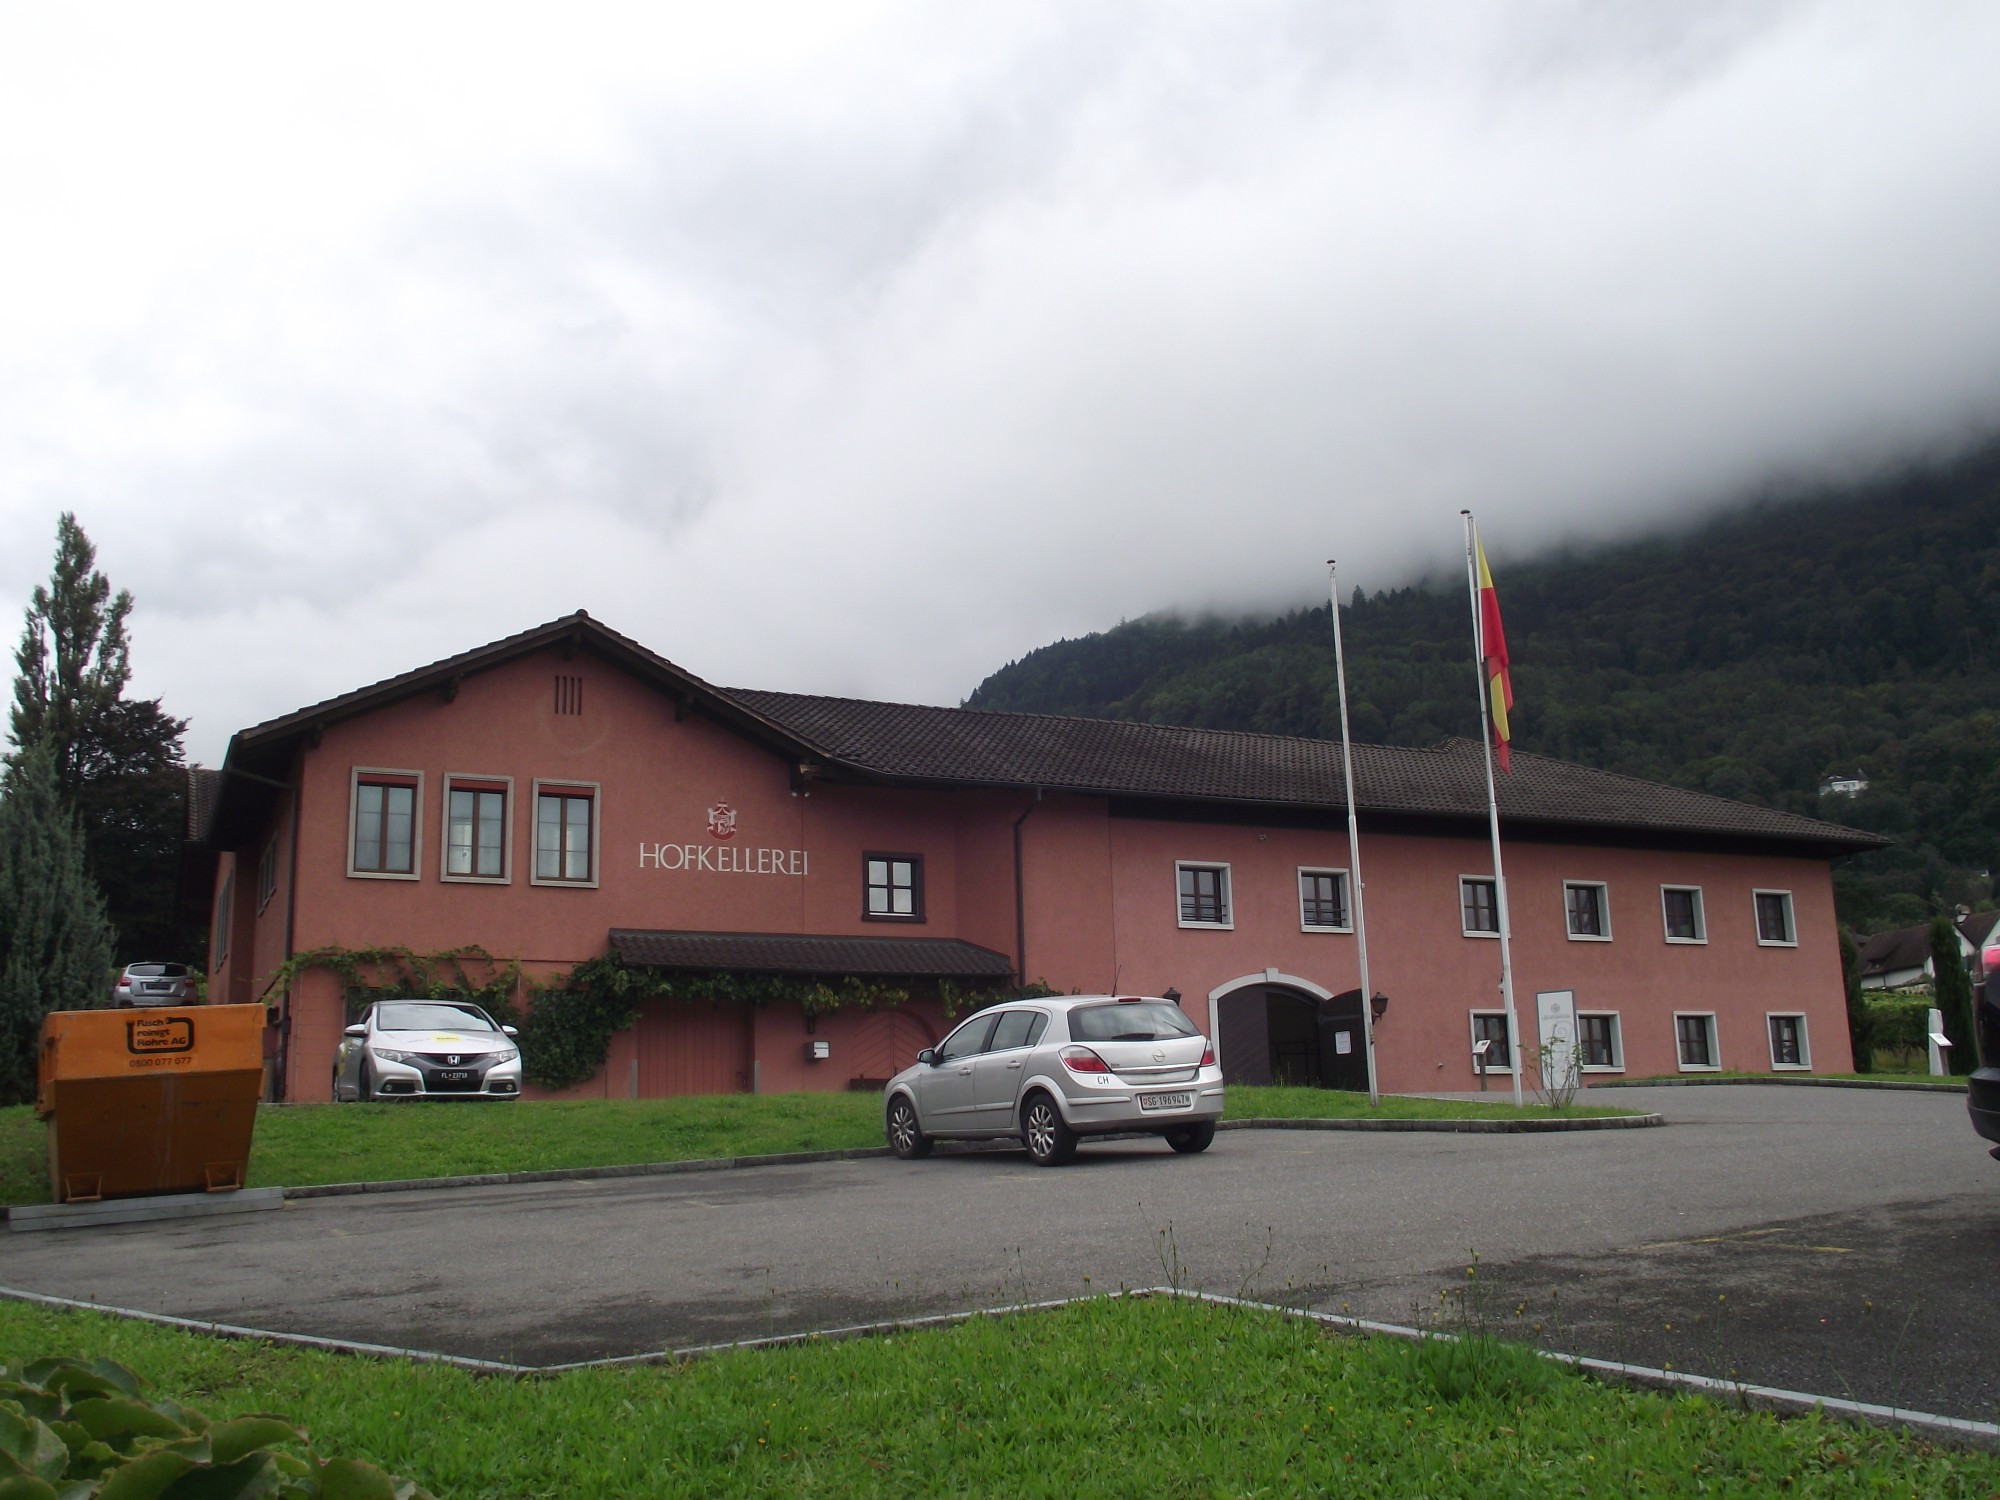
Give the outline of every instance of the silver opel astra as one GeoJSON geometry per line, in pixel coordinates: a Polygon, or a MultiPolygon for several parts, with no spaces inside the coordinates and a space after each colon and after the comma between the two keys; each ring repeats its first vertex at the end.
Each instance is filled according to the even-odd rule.
{"type": "Polygon", "coordinates": [[[1054,1166],[1070,1159],[1083,1135],[1148,1131],[1163,1136],[1176,1153],[1197,1153],[1209,1147],[1224,1105],[1224,1086],[1214,1047],[1171,1001],[1148,997],[1082,996],[1024,1000],[980,1011],[889,1082],[885,1091],[885,1127],[890,1146],[901,1159],[923,1158],[937,1139],[1020,1138],[1037,1165],[1054,1166]]]}

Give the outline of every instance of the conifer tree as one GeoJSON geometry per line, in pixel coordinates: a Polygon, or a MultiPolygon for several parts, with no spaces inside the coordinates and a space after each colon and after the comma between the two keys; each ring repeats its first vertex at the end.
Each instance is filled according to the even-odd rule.
{"type": "Polygon", "coordinates": [[[48,586],[35,589],[15,657],[17,668],[10,719],[16,758],[35,745],[48,750],[61,802],[81,823],[87,866],[125,943],[124,960],[186,958],[199,944],[199,934],[181,919],[174,903],[185,812],[185,775],[181,742],[186,723],[163,712],[157,700],[128,700],[122,696],[131,676],[126,622],[133,602],[129,591],[116,591],[96,566],[95,548],[71,512],[58,521],[54,562],[48,586]]]}
{"type": "Polygon", "coordinates": [[[1846,1013],[1854,1072],[1866,1074],[1873,1071],[1873,1055],[1875,1040],[1873,1019],[1867,1011],[1861,987],[1861,963],[1859,951],[1852,934],[1844,927],[1839,931],[1839,947],[1844,983],[1846,1013]]]}
{"type": "Polygon", "coordinates": [[[1946,1063],[1951,1074],[1970,1075],[1976,1065],[1971,1008],[1971,982],[1960,953],[1959,936],[1951,918],[1941,915],[1931,923],[1930,938],[1936,1004],[1942,1015],[1944,1034],[1951,1043],[1946,1063]]]}
{"type": "Polygon", "coordinates": [[[51,587],[36,587],[16,656],[17,671],[10,725],[17,751],[39,744],[49,749],[60,795],[71,800],[80,784],[85,741],[122,694],[131,674],[125,624],[133,602],[128,590],[112,596],[108,579],[95,569],[95,550],[71,511],[60,515],[51,587]]]}
{"type": "Polygon", "coordinates": [[[59,799],[53,757],[47,748],[36,744],[18,754],[0,787],[0,1106],[32,1102],[36,1088],[36,1063],[41,1021],[51,1010],[89,1008],[106,1004],[112,979],[114,933],[105,915],[104,902],[86,868],[83,842],[75,820],[59,799]]]}

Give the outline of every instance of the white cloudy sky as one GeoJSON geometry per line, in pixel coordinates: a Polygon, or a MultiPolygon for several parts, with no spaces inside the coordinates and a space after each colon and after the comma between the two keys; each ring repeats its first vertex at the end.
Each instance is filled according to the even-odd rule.
{"type": "Polygon", "coordinates": [[[1323,597],[1326,556],[1370,588],[1455,564],[1460,506],[1475,506],[1495,557],[1700,515],[1770,481],[1843,474],[1960,447],[2000,425],[2000,7],[1987,0],[1846,3],[1238,0],[1225,4],[646,5],[10,6],[0,20],[0,623],[46,574],[57,512],[76,510],[114,581],[136,592],[136,688],[191,719],[190,753],[213,763],[236,728],[581,607],[716,682],[946,703],[1033,646],[1163,607],[1275,607],[1323,597]]]}

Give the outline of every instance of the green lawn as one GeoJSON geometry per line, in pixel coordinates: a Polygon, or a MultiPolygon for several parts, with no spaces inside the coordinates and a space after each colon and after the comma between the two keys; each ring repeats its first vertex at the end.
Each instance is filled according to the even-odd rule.
{"type": "MultiPolygon", "coordinates": [[[[784,1095],[714,1095],[643,1101],[557,1101],[492,1104],[442,1103],[264,1106],[258,1112],[249,1175],[250,1186],[313,1184],[629,1164],[882,1146],[880,1095],[872,1093],[803,1093],[784,1095]]],[[[1442,1118],[1513,1116],[1506,1098],[1476,1105],[1387,1096],[1371,1111],[1365,1096],[1323,1090],[1234,1088],[1229,1092],[1229,1117],[1442,1118]]],[[[0,1204],[48,1202],[45,1130],[27,1106],[0,1110],[0,1204]]],[[[1570,1115],[1630,1112],[1577,1108],[1570,1115]]]]}
{"type": "Polygon", "coordinates": [[[1110,1299],[893,1336],[730,1354],[687,1365],[586,1371],[522,1381],[204,1337],[95,1315],[0,1303],[0,1360],[15,1364],[47,1354],[113,1357],[214,1418],[271,1411],[303,1424],[320,1452],[368,1459],[445,1497],[832,1495],[1176,1496],[1333,1494],[1366,1497],[1895,1495],[1981,1498],[2000,1491],[2000,1458],[1822,1420],[1740,1413],[1702,1398],[1671,1398],[1602,1386],[1510,1346],[1482,1340],[1469,1347],[1341,1337],[1275,1314],[1158,1299],[1110,1299]]]}

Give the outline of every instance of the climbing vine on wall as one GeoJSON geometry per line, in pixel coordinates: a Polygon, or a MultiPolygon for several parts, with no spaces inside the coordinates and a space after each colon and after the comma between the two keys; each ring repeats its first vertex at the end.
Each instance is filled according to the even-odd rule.
{"type": "Polygon", "coordinates": [[[301,974],[314,969],[331,972],[341,983],[348,1022],[356,1020],[373,1000],[394,997],[467,1000],[476,1003],[504,1024],[519,1024],[514,1000],[524,982],[520,961],[497,959],[475,944],[431,953],[419,953],[404,946],[353,949],[329,945],[297,953],[276,968],[267,982],[267,993],[287,992],[301,974]]]}
{"type": "MultiPolygon", "coordinates": [[[[502,1023],[519,1026],[525,1077],[540,1087],[559,1089],[585,1082],[605,1067],[612,1035],[633,1025],[643,1004],[654,1001],[757,1005],[798,1004],[808,1020],[844,1009],[871,1010],[908,1004],[913,997],[907,984],[867,977],[685,972],[630,964],[609,953],[539,982],[525,979],[520,959],[498,960],[474,945],[424,954],[402,947],[357,949],[329,946],[295,954],[272,974],[272,989],[286,989],[306,970],[332,972],[341,982],[350,1022],[375,999],[398,996],[469,1000],[480,1005],[502,1023]],[[524,989],[532,996],[524,1009],[514,1003],[524,989]]],[[[1017,997],[1059,993],[1040,981],[1025,987],[964,987],[942,978],[935,987],[947,1019],[1017,997]]]]}
{"type": "Polygon", "coordinates": [[[949,979],[938,980],[939,995],[946,1020],[955,1019],[961,1013],[969,1013],[1011,1000],[1052,997],[1064,993],[1040,980],[1018,987],[983,987],[964,989],[949,979]]]}

